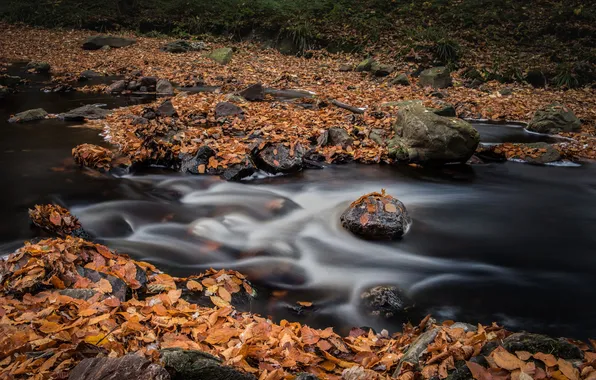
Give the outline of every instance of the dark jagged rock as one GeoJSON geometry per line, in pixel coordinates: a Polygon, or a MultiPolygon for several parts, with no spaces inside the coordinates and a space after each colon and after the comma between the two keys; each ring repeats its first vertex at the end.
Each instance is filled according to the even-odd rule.
{"type": "Polygon", "coordinates": [[[378,316],[385,318],[391,318],[395,316],[401,315],[412,308],[412,303],[402,290],[394,286],[377,286],[363,292],[361,295],[361,305],[367,314],[378,316]]]}
{"type": "Polygon", "coordinates": [[[137,42],[133,39],[126,38],[114,36],[104,35],[98,35],[87,38],[85,42],[83,43],[82,48],[86,50],[98,50],[106,46],[113,48],[119,48],[129,46],[137,42]]]}
{"type": "Polygon", "coordinates": [[[207,172],[207,166],[210,158],[215,155],[215,151],[207,146],[203,146],[198,149],[197,153],[193,156],[188,154],[180,155],[181,163],[181,167],[180,171],[183,173],[196,174],[203,174],[207,172]]]}
{"type": "Polygon", "coordinates": [[[159,79],[156,84],[156,93],[160,95],[173,95],[174,93],[174,89],[172,84],[166,79],[159,79]]]}
{"type": "Polygon", "coordinates": [[[420,74],[419,83],[422,86],[430,86],[434,88],[445,88],[451,86],[452,81],[448,67],[436,67],[429,69],[425,70],[420,74]]]}
{"type": "Polygon", "coordinates": [[[273,144],[269,144],[264,148],[255,154],[254,160],[258,167],[270,173],[292,173],[302,170],[303,164],[302,159],[305,153],[305,149],[300,144],[296,144],[293,149],[281,143],[275,143],[273,144]]]}
{"type": "Polygon", "coordinates": [[[354,234],[366,239],[375,240],[386,240],[397,239],[403,236],[408,230],[411,224],[411,220],[404,204],[396,198],[385,196],[382,197],[370,194],[361,198],[353,203],[345,210],[340,219],[343,227],[354,234]]]}
{"type": "Polygon", "coordinates": [[[21,112],[16,114],[7,121],[13,123],[18,123],[27,122],[45,119],[48,114],[45,110],[41,108],[36,108],[38,109],[33,109],[21,112]]]}
{"type": "Polygon", "coordinates": [[[62,119],[66,121],[79,121],[90,120],[103,119],[112,112],[102,108],[96,105],[86,105],[69,111],[58,115],[62,119]]]}
{"type": "Polygon", "coordinates": [[[167,44],[160,49],[162,51],[172,53],[184,53],[192,51],[199,51],[205,49],[205,44],[202,42],[194,42],[183,40],[177,40],[179,41],[174,41],[167,44]]]}
{"type": "Polygon", "coordinates": [[[443,164],[453,162],[465,163],[474,153],[480,141],[480,134],[467,122],[457,118],[449,118],[437,115],[424,107],[417,104],[411,104],[399,109],[397,121],[393,126],[395,137],[389,143],[389,155],[398,160],[432,164],[443,164]]]}
{"type": "Polygon", "coordinates": [[[116,94],[121,93],[126,90],[127,86],[127,82],[124,80],[118,80],[111,84],[105,91],[112,94],[116,94]]]}
{"type": "Polygon", "coordinates": [[[149,361],[141,356],[133,354],[129,354],[119,358],[109,358],[105,357],[91,358],[84,359],[74,368],[71,371],[68,378],[70,380],[120,380],[124,379],[129,380],[169,380],[171,375],[162,367],[149,361]]]}
{"type": "Polygon", "coordinates": [[[571,109],[559,103],[555,102],[536,111],[527,128],[528,130],[540,133],[544,133],[555,134],[561,132],[579,131],[581,128],[581,122],[575,115],[571,109]]]}
{"type": "Polygon", "coordinates": [[[353,139],[345,129],[340,127],[331,127],[321,135],[318,142],[320,146],[325,146],[327,145],[336,146],[338,145],[344,148],[353,144],[353,139]]]}
{"type": "Polygon", "coordinates": [[[264,99],[265,93],[262,84],[258,83],[253,85],[252,85],[247,88],[239,93],[240,96],[249,101],[263,101],[264,99]]]}
{"type": "Polygon", "coordinates": [[[229,181],[237,181],[250,176],[258,170],[256,166],[250,157],[251,156],[246,156],[241,163],[231,165],[226,169],[222,175],[222,178],[229,181]]]}
{"type": "Polygon", "coordinates": [[[189,380],[193,379],[226,380],[256,380],[255,376],[250,374],[241,372],[233,367],[222,365],[221,360],[218,358],[205,352],[194,350],[185,350],[172,348],[170,349],[164,349],[160,351],[162,361],[172,380],[189,380]]]}
{"type": "Polygon", "coordinates": [[[46,74],[50,72],[51,68],[50,64],[46,62],[38,61],[32,61],[27,64],[26,69],[35,71],[35,72],[43,74],[46,74]]]}
{"type": "Polygon", "coordinates": [[[228,116],[244,118],[244,110],[240,107],[232,103],[228,102],[221,102],[216,105],[215,110],[215,118],[230,117],[228,116]]]}
{"type": "Polygon", "coordinates": [[[396,77],[390,80],[389,83],[390,85],[394,85],[409,86],[410,84],[410,82],[407,76],[407,75],[402,73],[396,77]]]}
{"type": "Polygon", "coordinates": [[[176,117],[178,116],[177,112],[172,103],[169,99],[161,103],[157,110],[156,114],[159,116],[164,117],[176,117]]]}
{"type": "Polygon", "coordinates": [[[116,297],[122,301],[126,300],[128,291],[128,287],[125,282],[118,278],[107,274],[86,268],[81,267],[77,267],[77,272],[83,277],[87,278],[93,282],[97,282],[102,279],[106,279],[110,284],[112,288],[111,296],[112,295],[116,297]]]}
{"type": "Polygon", "coordinates": [[[522,332],[513,334],[506,338],[503,342],[503,347],[510,352],[522,351],[526,351],[534,354],[540,352],[549,353],[557,357],[569,360],[574,359],[583,359],[583,353],[580,348],[562,338],[557,339],[549,337],[545,335],[522,332]]]}

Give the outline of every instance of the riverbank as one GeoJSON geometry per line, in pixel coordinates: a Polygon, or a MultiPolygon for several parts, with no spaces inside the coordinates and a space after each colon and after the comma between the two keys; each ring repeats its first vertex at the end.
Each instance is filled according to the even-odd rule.
{"type": "MultiPolygon", "coordinates": [[[[276,323],[265,317],[243,311],[257,295],[243,275],[235,271],[215,270],[187,278],[176,278],[163,273],[148,263],[133,260],[100,245],[68,236],[26,244],[1,263],[2,292],[0,303],[2,337],[0,341],[0,370],[4,378],[66,378],[71,370],[86,358],[102,357],[115,358],[131,353],[166,367],[171,373],[181,367],[167,361],[167,349],[197,350],[214,355],[223,365],[232,367],[226,378],[293,379],[349,379],[476,378],[593,379],[596,374],[596,345],[529,334],[514,334],[496,325],[488,326],[436,321],[427,317],[417,325],[405,325],[402,332],[390,335],[386,330],[376,332],[365,328],[354,328],[347,337],[338,336],[331,327],[321,330],[284,320],[276,323]],[[318,377],[295,376],[303,371],[318,377]],[[245,377],[235,370],[256,376],[245,377]]],[[[59,207],[38,207],[30,214],[37,225],[49,227],[57,234],[68,234],[80,228],[75,219],[59,207]]],[[[117,375],[118,360],[102,364],[117,375]]],[[[200,376],[202,368],[195,368],[194,376],[200,376]]]]}

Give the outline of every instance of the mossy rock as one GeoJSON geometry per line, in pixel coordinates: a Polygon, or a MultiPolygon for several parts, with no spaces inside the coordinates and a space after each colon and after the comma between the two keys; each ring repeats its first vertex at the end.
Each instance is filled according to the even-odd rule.
{"type": "Polygon", "coordinates": [[[444,88],[448,87],[452,85],[452,81],[449,69],[446,67],[436,67],[429,69],[425,70],[420,74],[419,83],[423,87],[430,86],[437,89],[440,88],[444,88]]]}
{"type": "Polygon", "coordinates": [[[528,130],[540,133],[553,134],[564,132],[579,131],[581,128],[581,123],[571,109],[559,103],[555,102],[536,111],[533,118],[527,128],[528,130]]]}
{"type": "Polygon", "coordinates": [[[556,357],[569,360],[574,359],[583,359],[583,353],[580,348],[564,339],[564,338],[555,339],[545,335],[522,332],[513,334],[506,338],[503,342],[503,347],[513,353],[517,351],[527,351],[533,354],[541,352],[542,353],[551,354],[556,357]]]}
{"type": "Polygon", "coordinates": [[[379,64],[372,58],[367,58],[361,62],[356,66],[355,71],[360,72],[371,71],[372,68],[374,64],[379,64]]]}
{"type": "Polygon", "coordinates": [[[231,61],[233,54],[233,50],[230,48],[220,48],[211,52],[207,57],[222,65],[226,65],[227,64],[231,61]]]}

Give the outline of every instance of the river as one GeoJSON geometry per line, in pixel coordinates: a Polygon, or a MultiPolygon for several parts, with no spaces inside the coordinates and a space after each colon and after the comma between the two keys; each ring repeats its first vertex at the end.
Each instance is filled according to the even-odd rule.
{"type": "MultiPolygon", "coordinates": [[[[416,304],[413,320],[430,312],[438,319],[488,323],[495,321],[509,328],[579,338],[596,337],[596,304],[592,301],[596,284],[596,228],[596,166],[588,163],[579,167],[537,166],[511,162],[469,166],[449,166],[439,169],[351,164],[301,172],[293,176],[263,177],[231,184],[209,176],[186,176],[157,169],[120,178],[94,175],[74,167],[70,154],[71,148],[83,142],[103,144],[98,131],[53,119],[19,125],[7,124],[8,115],[38,106],[53,114],[91,103],[103,103],[115,108],[143,100],[91,94],[73,93],[43,93],[35,85],[0,102],[0,177],[0,253],[7,254],[40,233],[28,225],[27,209],[37,203],[57,202],[69,208],[102,243],[138,259],[150,261],[173,275],[189,275],[210,267],[237,269],[256,282],[262,293],[252,310],[278,319],[287,318],[319,327],[334,325],[339,332],[356,325],[396,330],[404,320],[380,321],[362,314],[357,304],[362,290],[375,285],[395,285],[405,290],[416,304]],[[410,231],[401,241],[377,243],[358,239],[341,228],[338,217],[348,204],[362,194],[383,189],[404,202],[414,222],[410,231]],[[297,301],[314,302],[311,308],[296,308],[297,301]]],[[[476,124],[485,143],[544,140],[543,136],[527,134],[520,126],[476,124]]]]}

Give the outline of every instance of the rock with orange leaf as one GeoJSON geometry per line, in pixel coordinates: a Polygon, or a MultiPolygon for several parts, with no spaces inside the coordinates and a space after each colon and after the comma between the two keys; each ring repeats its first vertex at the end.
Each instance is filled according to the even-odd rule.
{"type": "Polygon", "coordinates": [[[400,238],[407,232],[412,223],[405,206],[401,201],[387,194],[383,189],[381,193],[374,192],[365,195],[354,201],[342,215],[341,218],[342,225],[351,232],[366,239],[377,240],[388,240],[400,238]]]}

